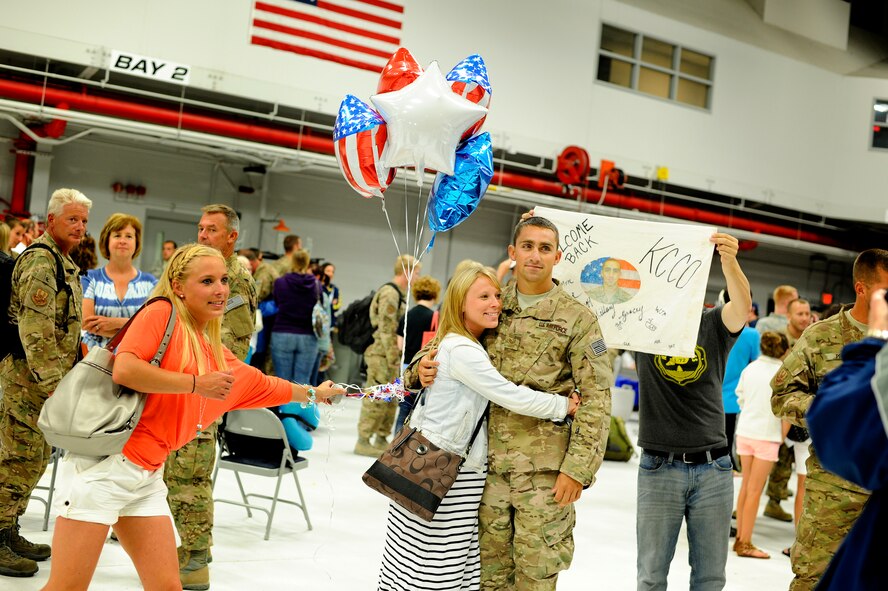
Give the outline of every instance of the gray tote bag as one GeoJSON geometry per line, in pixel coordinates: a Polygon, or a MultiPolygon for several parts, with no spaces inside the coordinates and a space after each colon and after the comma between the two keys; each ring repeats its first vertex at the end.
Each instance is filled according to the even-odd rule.
{"type": "MultiPolygon", "coordinates": [[[[152,302],[162,300],[169,302],[168,298],[158,297],[147,301],[128,321],[105,347],[95,347],[64,376],[53,393],[44,404],[37,423],[49,444],[76,454],[101,457],[120,453],[128,440],[139,420],[145,403],[145,394],[132,391],[113,382],[112,376],[115,351],[134,318],[152,302]]],[[[156,366],[160,365],[172,335],[175,322],[174,306],[159,348],[150,363],[156,366]]]]}

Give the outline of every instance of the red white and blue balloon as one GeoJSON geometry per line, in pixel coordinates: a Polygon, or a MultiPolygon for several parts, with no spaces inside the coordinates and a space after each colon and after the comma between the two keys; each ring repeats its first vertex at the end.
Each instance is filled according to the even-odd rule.
{"type": "MultiPolygon", "coordinates": [[[[465,58],[452,68],[445,78],[450,82],[452,90],[457,94],[485,108],[489,108],[492,91],[485,62],[481,56],[476,53],[465,58]]],[[[486,117],[479,120],[465,132],[462,139],[466,139],[478,133],[486,117]]]]}
{"type": "Polygon", "coordinates": [[[334,145],[336,158],[343,174],[350,186],[361,195],[367,198],[375,196],[380,197],[394,178],[395,171],[382,164],[381,157],[387,138],[387,127],[384,119],[368,105],[353,95],[347,95],[341,104],[334,128],[334,145]]]}

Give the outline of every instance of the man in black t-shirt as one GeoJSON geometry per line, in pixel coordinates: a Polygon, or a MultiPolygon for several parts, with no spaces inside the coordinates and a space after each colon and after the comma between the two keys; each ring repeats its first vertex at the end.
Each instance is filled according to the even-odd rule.
{"type": "Polygon", "coordinates": [[[693,357],[675,357],[638,353],[636,358],[640,389],[639,428],[639,446],[643,448],[638,475],[637,536],[637,590],[666,590],[669,569],[683,519],[687,521],[691,571],[689,589],[693,591],[712,591],[724,588],[733,495],[732,465],[726,438],[721,390],[727,355],[746,322],[751,303],[749,283],[737,262],[738,240],[730,235],[716,232],[711,238],[719,254],[730,300],[726,305],[703,312],[693,357]]]}

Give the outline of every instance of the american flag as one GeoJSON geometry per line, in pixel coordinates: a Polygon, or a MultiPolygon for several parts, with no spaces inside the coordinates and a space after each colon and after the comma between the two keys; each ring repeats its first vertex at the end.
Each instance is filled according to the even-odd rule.
{"type": "Polygon", "coordinates": [[[364,197],[381,196],[394,177],[395,169],[387,169],[381,165],[380,158],[387,136],[386,122],[371,107],[353,95],[347,95],[341,104],[334,128],[334,145],[336,157],[342,172],[349,184],[364,197]]]}
{"type": "Polygon", "coordinates": [[[400,44],[404,4],[381,0],[258,0],[254,2],[250,33],[252,44],[312,57],[379,73],[400,44]]]}
{"type": "MultiPolygon", "coordinates": [[[[635,294],[641,287],[640,275],[635,267],[627,261],[620,259],[615,259],[619,261],[621,269],[620,277],[617,284],[621,288],[625,289],[635,294]]],[[[591,262],[585,266],[581,273],[581,282],[584,284],[598,285],[603,284],[602,269],[605,262],[612,259],[609,257],[602,257],[591,262]]]]}

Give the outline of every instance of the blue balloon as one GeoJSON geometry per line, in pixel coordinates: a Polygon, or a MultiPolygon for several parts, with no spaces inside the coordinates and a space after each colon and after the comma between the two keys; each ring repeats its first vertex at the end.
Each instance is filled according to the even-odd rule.
{"type": "Polygon", "coordinates": [[[465,220],[474,212],[487,189],[493,176],[493,152],[489,133],[484,132],[463,142],[457,150],[453,175],[438,173],[430,192],[427,214],[430,229],[434,232],[449,230],[465,220]]]}

